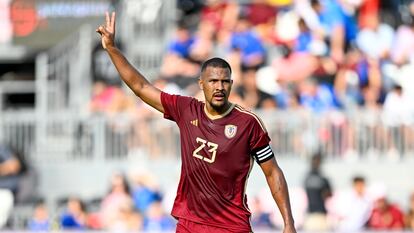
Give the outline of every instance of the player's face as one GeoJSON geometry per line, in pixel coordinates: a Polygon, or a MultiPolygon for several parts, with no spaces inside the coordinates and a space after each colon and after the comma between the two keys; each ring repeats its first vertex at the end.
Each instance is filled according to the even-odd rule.
{"type": "Polygon", "coordinates": [[[226,111],[228,106],[228,99],[231,90],[232,82],[230,75],[230,70],[226,68],[214,67],[207,67],[201,75],[199,82],[200,88],[203,90],[207,107],[210,108],[219,113],[226,111]]]}

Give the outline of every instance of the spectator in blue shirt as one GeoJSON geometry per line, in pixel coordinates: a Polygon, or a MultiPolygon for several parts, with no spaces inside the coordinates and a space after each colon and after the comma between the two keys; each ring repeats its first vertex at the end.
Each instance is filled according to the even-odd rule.
{"type": "Polygon", "coordinates": [[[86,212],[84,203],[78,198],[73,197],[69,199],[67,203],[67,207],[65,211],[62,215],[60,219],[60,224],[62,229],[79,230],[86,229],[86,212]]]}
{"type": "Polygon", "coordinates": [[[51,224],[49,218],[49,214],[46,206],[44,202],[42,201],[38,201],[35,206],[34,211],[32,218],[28,221],[27,230],[32,231],[43,231],[45,232],[51,230],[51,224]]]}
{"type": "Polygon", "coordinates": [[[134,182],[132,190],[132,198],[134,203],[135,209],[136,209],[142,213],[145,213],[149,207],[153,202],[160,201],[162,198],[160,193],[157,188],[157,186],[154,182],[152,177],[148,175],[142,174],[144,175],[137,175],[133,177],[134,182]]]}
{"type": "Polygon", "coordinates": [[[344,15],[340,5],[334,0],[311,0],[311,5],[317,15],[319,22],[321,28],[324,36],[330,46],[330,54],[333,59],[337,62],[342,62],[344,57],[345,41],[345,24],[344,15]]]}
{"type": "Polygon", "coordinates": [[[146,215],[144,219],[144,231],[154,232],[165,231],[170,231],[174,229],[175,229],[176,223],[173,218],[172,218],[164,212],[160,201],[154,201],[149,207],[147,211],[146,215]]]}
{"type": "Polygon", "coordinates": [[[300,18],[298,23],[300,32],[295,42],[295,45],[294,50],[297,52],[309,52],[309,46],[311,43],[313,39],[313,36],[311,31],[303,18],[300,18]]]}
{"type": "Polygon", "coordinates": [[[179,24],[177,27],[176,36],[174,40],[170,42],[169,46],[168,47],[168,52],[171,53],[175,54],[183,58],[184,58],[188,59],[190,54],[190,49],[193,43],[194,43],[194,39],[189,30],[183,25],[179,24]]]}
{"type": "Polygon", "coordinates": [[[318,85],[316,80],[308,79],[310,80],[306,80],[302,87],[302,91],[300,97],[301,104],[306,108],[310,109],[315,113],[322,113],[332,109],[336,108],[334,95],[331,89],[326,85],[318,85]]]}
{"type": "Polygon", "coordinates": [[[241,58],[242,66],[245,70],[254,68],[258,68],[265,63],[265,57],[266,53],[262,42],[259,38],[251,29],[249,21],[244,16],[240,16],[237,23],[234,31],[231,36],[230,46],[232,50],[240,52],[241,58]]]}

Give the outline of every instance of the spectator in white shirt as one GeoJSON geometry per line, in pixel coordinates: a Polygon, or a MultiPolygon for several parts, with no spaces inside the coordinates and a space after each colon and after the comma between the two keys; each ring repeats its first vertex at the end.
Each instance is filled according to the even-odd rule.
{"type": "Polygon", "coordinates": [[[334,218],[337,231],[342,232],[357,232],[361,231],[364,227],[370,216],[371,211],[372,207],[372,201],[366,190],[365,178],[361,176],[355,176],[353,179],[353,185],[352,189],[336,195],[329,204],[330,208],[329,207],[330,216],[334,218]]]}

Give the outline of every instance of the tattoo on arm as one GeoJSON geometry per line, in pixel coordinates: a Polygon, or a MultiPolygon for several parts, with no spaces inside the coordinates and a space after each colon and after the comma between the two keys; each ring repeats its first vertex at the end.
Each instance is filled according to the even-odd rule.
{"type": "Polygon", "coordinates": [[[266,178],[273,197],[281,213],[284,220],[285,224],[293,224],[293,219],[291,209],[289,196],[287,184],[284,175],[282,171],[277,164],[275,160],[269,167],[264,167],[266,178]]]}

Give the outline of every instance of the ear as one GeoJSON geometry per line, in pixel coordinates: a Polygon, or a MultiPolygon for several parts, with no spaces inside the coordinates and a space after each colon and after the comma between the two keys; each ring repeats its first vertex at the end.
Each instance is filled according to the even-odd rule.
{"type": "Polygon", "coordinates": [[[199,77],[198,84],[200,89],[203,90],[203,81],[201,77],[199,77]]]}

